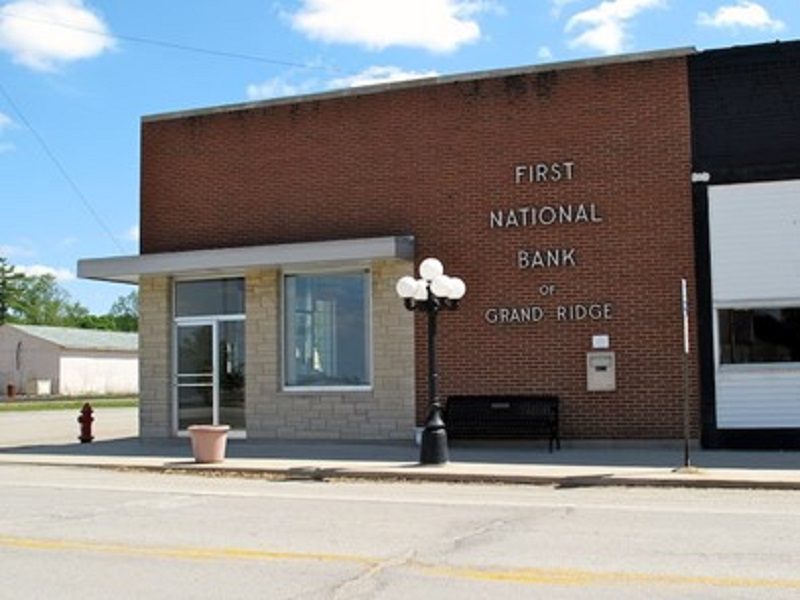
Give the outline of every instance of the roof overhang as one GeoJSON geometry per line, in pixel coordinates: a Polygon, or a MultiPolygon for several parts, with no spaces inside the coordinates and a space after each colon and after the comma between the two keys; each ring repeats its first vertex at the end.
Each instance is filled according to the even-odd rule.
{"type": "Polygon", "coordinates": [[[325,267],[392,259],[414,261],[414,236],[390,236],[385,237],[284,244],[162,253],[79,260],[77,270],[79,278],[125,283],[137,283],[141,276],[212,276],[219,274],[241,272],[254,268],[301,268],[317,266],[325,267]]]}

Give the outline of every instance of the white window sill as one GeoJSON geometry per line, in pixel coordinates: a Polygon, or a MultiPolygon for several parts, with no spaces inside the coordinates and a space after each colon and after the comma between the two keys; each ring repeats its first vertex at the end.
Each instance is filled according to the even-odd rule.
{"type": "Polygon", "coordinates": [[[283,387],[281,391],[288,394],[299,394],[297,395],[312,393],[357,393],[372,392],[374,388],[370,385],[366,386],[299,386],[283,387]]]}

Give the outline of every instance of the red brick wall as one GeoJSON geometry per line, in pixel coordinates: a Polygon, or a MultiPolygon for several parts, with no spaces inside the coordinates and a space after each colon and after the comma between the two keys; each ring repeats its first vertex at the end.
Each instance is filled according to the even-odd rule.
{"type": "MultiPolygon", "coordinates": [[[[142,253],[320,240],[414,234],[418,261],[432,254],[444,261],[446,272],[463,277],[469,289],[459,312],[441,314],[439,354],[441,394],[496,393],[549,393],[562,397],[562,430],[566,437],[619,438],[660,438],[681,436],[682,399],[680,277],[687,277],[694,290],[689,108],[686,63],[681,57],[411,88],[389,92],[144,123],[142,137],[142,253]],[[551,225],[514,229],[489,229],[491,209],[595,202],[604,223],[551,225]],[[558,322],[551,316],[536,324],[488,325],[483,316],[488,307],[538,305],[552,314],[558,304],[605,302],[613,304],[613,320],[597,322],[558,322]],[[617,363],[617,392],[586,393],[585,365],[593,334],[609,334],[617,363]],[[519,163],[574,161],[574,180],[533,184],[514,184],[514,166],[519,163]],[[536,248],[576,248],[577,267],[519,270],[517,251],[536,248]],[[556,286],[555,296],[543,298],[537,290],[543,283],[556,286]]],[[[419,419],[426,401],[425,319],[417,320],[417,398],[419,419]]],[[[691,364],[693,414],[697,414],[696,364],[691,364]]]]}

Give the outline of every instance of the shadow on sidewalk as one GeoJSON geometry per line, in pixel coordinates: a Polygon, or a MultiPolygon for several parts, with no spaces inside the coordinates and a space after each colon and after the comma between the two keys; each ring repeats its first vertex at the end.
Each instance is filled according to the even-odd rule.
{"type": "MultiPolygon", "coordinates": [[[[624,447],[569,447],[549,454],[544,444],[537,442],[492,442],[450,441],[450,460],[454,463],[513,465],[671,468],[681,466],[683,458],[679,443],[673,447],[650,447],[643,445],[624,447]]],[[[414,464],[418,461],[419,448],[411,442],[398,442],[237,440],[229,440],[227,457],[231,459],[333,461],[395,462],[414,464]]],[[[24,454],[85,457],[163,457],[175,460],[191,459],[190,441],[184,438],[160,440],[152,440],[129,437],[83,444],[77,443],[30,445],[0,448],[0,455],[24,454]]],[[[692,464],[703,468],[800,470],[800,452],[758,451],[711,451],[695,449],[692,453],[692,464]]]]}

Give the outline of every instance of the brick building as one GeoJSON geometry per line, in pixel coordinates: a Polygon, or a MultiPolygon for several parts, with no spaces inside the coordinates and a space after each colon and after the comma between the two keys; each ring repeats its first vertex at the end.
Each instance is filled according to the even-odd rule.
{"type": "MultiPolygon", "coordinates": [[[[141,432],[144,437],[170,437],[196,422],[225,422],[253,438],[409,438],[427,407],[424,317],[405,311],[394,284],[428,256],[435,256],[468,286],[459,310],[440,315],[439,329],[440,394],[546,394],[560,397],[562,436],[567,439],[668,439],[682,436],[684,350],[681,279],[689,283],[689,391],[692,431],[711,445],[749,444],[764,432],[725,438],[716,419],[717,307],[712,296],[710,266],[715,226],[708,209],[718,172],[731,162],[731,145],[714,155],[715,134],[696,124],[710,104],[730,98],[724,86],[710,84],[730,51],[706,54],[687,49],[438,78],[145,117],[142,124],[141,255],[81,261],[78,272],[85,277],[138,283],[140,291],[141,432]]],[[[778,80],[797,63],[797,44],[746,48],[744,55],[764,54],[778,80]]],[[[800,394],[783,407],[792,420],[783,441],[800,428],[800,394]]],[[[789,184],[782,217],[799,213],[800,187],[789,184]]],[[[781,302],[792,311],[800,306],[799,270],[781,302]]],[[[780,365],[793,383],[800,365],[789,360],[780,365]]],[[[796,100],[781,127],[797,127],[796,100]]],[[[800,179],[788,166],[773,178],[800,179]]],[[[787,349],[800,344],[788,328],[787,349]]],[[[746,110],[764,113],[749,97],[746,110]]],[[[747,68],[728,64],[735,76],[747,68]]],[[[735,125],[722,125],[735,138],[735,125]]]]}

